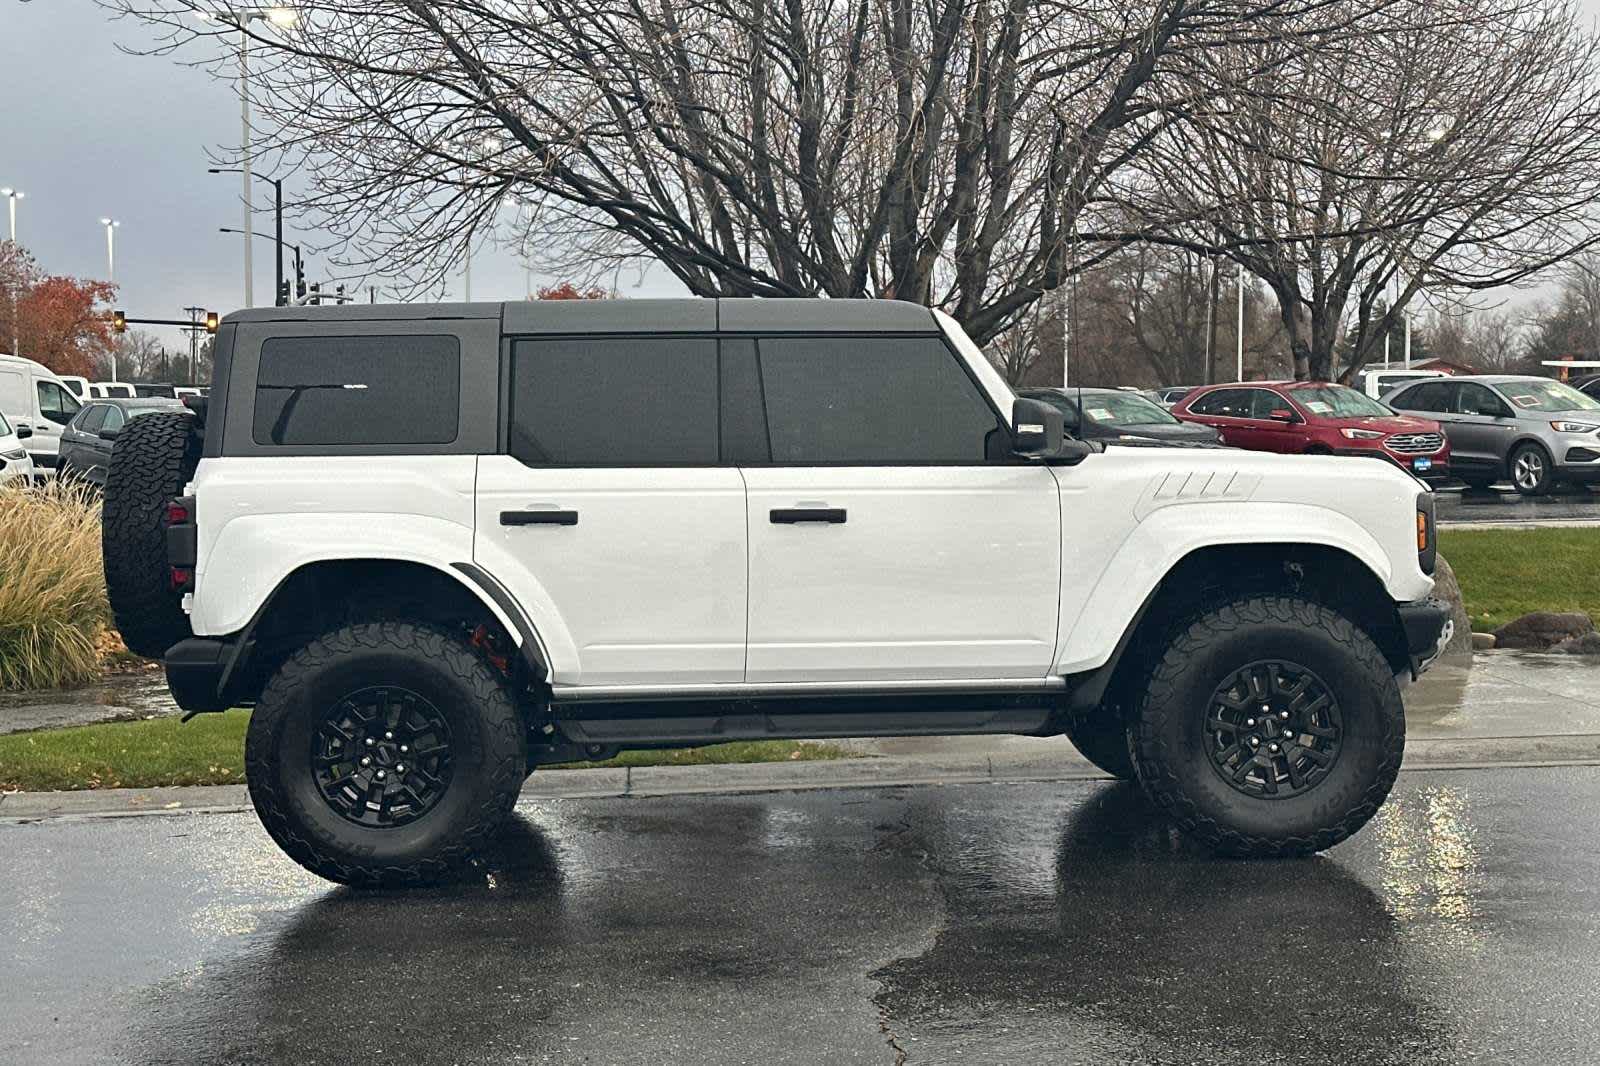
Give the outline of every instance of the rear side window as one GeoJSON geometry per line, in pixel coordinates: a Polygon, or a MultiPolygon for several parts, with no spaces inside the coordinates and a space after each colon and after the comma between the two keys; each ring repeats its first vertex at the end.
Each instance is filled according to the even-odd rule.
{"type": "Polygon", "coordinates": [[[1220,389],[1205,394],[1194,401],[1188,408],[1191,413],[1225,417],[1248,418],[1252,417],[1252,394],[1259,390],[1250,389],[1220,389]]]}
{"type": "Polygon", "coordinates": [[[439,445],[454,442],[459,430],[460,392],[460,348],[456,338],[443,336],[279,337],[262,343],[255,398],[252,438],[261,445],[439,445]]]}
{"type": "Polygon", "coordinates": [[[985,462],[1002,430],[995,414],[950,351],[937,337],[834,337],[763,337],[759,342],[759,362],[773,463],[884,463],[963,464],[985,462]]]}
{"type": "Polygon", "coordinates": [[[514,344],[511,363],[509,452],[528,465],[585,466],[674,466],[715,465],[719,460],[717,343],[714,339],[691,337],[525,339],[514,344]]]}
{"type": "Polygon", "coordinates": [[[1406,410],[1430,412],[1445,412],[1451,409],[1453,395],[1456,389],[1455,383],[1445,382],[1427,382],[1404,390],[1388,401],[1390,406],[1406,410]]]}

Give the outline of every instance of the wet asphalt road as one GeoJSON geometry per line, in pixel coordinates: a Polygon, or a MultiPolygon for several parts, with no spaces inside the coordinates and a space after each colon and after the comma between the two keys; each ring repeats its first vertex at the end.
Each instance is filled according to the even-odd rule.
{"type": "Polygon", "coordinates": [[[248,814],[51,821],[0,827],[0,1061],[7,1063],[589,1063],[1592,1062],[1600,1040],[1600,848],[1594,830],[1600,767],[1406,773],[1392,801],[1362,835],[1320,858],[1277,863],[1222,862],[1190,848],[1153,817],[1130,786],[1096,782],[551,803],[524,807],[480,879],[447,888],[384,894],[337,890],[304,874],[277,853],[248,814]]]}
{"type": "Polygon", "coordinates": [[[1600,522],[1600,491],[1594,486],[1562,486],[1549,495],[1541,497],[1525,497],[1518,494],[1508,484],[1492,490],[1447,489],[1438,493],[1438,518],[1444,523],[1467,525],[1475,523],[1559,524],[1600,522]]]}

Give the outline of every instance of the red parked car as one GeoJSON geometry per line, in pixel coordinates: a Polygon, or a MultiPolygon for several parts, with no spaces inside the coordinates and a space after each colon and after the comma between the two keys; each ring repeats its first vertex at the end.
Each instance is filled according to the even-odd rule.
{"type": "Polygon", "coordinates": [[[1384,458],[1429,481],[1443,481],[1449,474],[1450,446],[1439,424],[1431,419],[1399,414],[1358,390],[1326,382],[1244,382],[1203,387],[1192,392],[1171,409],[1176,418],[1215,427],[1226,445],[1252,450],[1299,454],[1335,454],[1384,458]]]}

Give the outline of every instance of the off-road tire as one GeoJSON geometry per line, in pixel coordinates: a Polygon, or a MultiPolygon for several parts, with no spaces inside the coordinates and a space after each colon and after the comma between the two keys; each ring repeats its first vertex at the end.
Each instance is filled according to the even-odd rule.
{"type": "Polygon", "coordinates": [[[1306,854],[1326,849],[1357,831],[1379,808],[1392,787],[1402,761],[1405,733],[1404,710],[1391,666],[1369,636],[1342,615],[1318,603],[1294,595],[1254,595],[1206,610],[1175,629],[1169,644],[1136,693],[1131,718],[1133,759],[1139,780],[1152,801],[1185,830],[1221,853],[1243,857],[1280,857],[1306,854]],[[1282,657],[1316,672],[1338,702],[1343,718],[1342,746],[1326,777],[1301,793],[1281,798],[1250,796],[1228,784],[1212,763],[1205,720],[1213,695],[1229,674],[1254,662],[1282,657]]]}
{"type": "Polygon", "coordinates": [[[178,496],[193,476],[200,457],[201,439],[190,413],[155,412],[128,421],[115,442],[103,490],[102,545],[107,591],[117,629],[129,651],[157,659],[176,643],[192,635],[188,619],[172,586],[166,546],[167,501],[178,496]]]}
{"type": "Polygon", "coordinates": [[[527,754],[522,720],[505,678],[463,639],[432,625],[380,621],[336,629],[293,653],[270,679],[253,711],[245,744],[246,779],[253,806],[270,836],[292,859],[317,875],[344,885],[418,885],[452,876],[470,861],[511,811],[525,776],[527,754]],[[360,826],[334,809],[317,786],[311,759],[313,739],[325,712],[359,689],[387,685],[403,686],[428,698],[449,723],[452,775],[437,805],[404,826],[360,826]]]}
{"type": "Polygon", "coordinates": [[[1129,748],[1128,730],[1122,718],[1107,709],[1095,715],[1070,722],[1065,730],[1066,734],[1081,755],[1099,769],[1119,780],[1134,781],[1136,775],[1129,748]]]}

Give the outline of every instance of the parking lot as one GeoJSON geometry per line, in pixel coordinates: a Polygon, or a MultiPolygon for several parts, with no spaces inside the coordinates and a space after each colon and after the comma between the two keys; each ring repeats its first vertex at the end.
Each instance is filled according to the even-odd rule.
{"type": "Polygon", "coordinates": [[[1438,494],[1440,522],[1455,524],[1556,524],[1600,522],[1600,493],[1589,487],[1577,486],[1565,487],[1547,496],[1533,497],[1519,495],[1505,485],[1492,490],[1448,488],[1438,494]]]}
{"type": "Polygon", "coordinates": [[[1592,1061],[1600,985],[1600,860],[1586,847],[1600,770],[1585,767],[1408,772],[1370,830],[1323,857],[1289,862],[1223,862],[1191,848],[1153,816],[1133,788],[1102,781],[524,803],[481,877],[457,887],[381,894],[332,889],[278,854],[249,814],[56,821],[0,827],[7,909],[1,916],[0,1043],[21,1061],[46,1063],[661,1062],[1349,1062],[1592,1061]]]}

